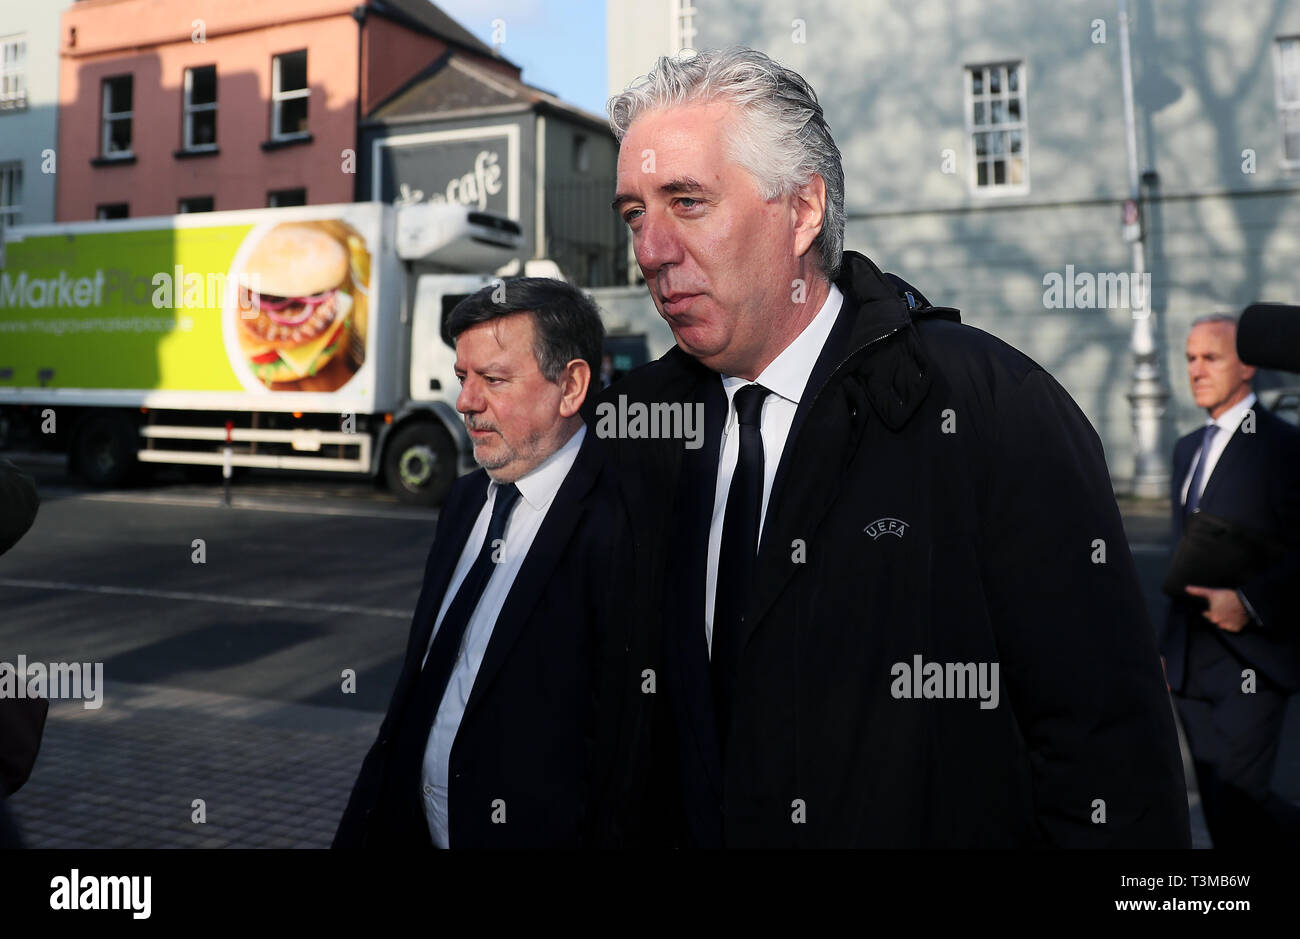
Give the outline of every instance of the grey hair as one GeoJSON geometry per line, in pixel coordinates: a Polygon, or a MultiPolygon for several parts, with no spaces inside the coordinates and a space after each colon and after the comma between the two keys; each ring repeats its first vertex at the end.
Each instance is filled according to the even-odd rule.
{"type": "Polygon", "coordinates": [[[804,78],[758,51],[740,46],[675,57],[661,56],[652,71],[609,100],[607,107],[613,132],[620,144],[635,120],[648,111],[723,100],[735,105],[738,116],[727,141],[730,156],[753,175],[765,200],[791,194],[808,183],[814,173],[821,176],[826,186],[826,203],[821,230],[814,242],[824,274],[832,282],[838,274],[842,258],[845,222],[844,179],[841,154],[830,133],[815,92],[804,78]]]}
{"type": "Polygon", "coordinates": [[[1196,318],[1190,325],[1189,329],[1201,325],[1219,323],[1229,323],[1236,327],[1238,322],[1238,318],[1235,314],[1227,313],[1213,313],[1196,318]]]}

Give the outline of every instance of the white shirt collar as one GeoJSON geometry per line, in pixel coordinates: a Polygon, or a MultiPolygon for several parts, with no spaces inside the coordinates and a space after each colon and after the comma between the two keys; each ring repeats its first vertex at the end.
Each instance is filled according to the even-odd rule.
{"type": "Polygon", "coordinates": [[[1217,424],[1220,429],[1230,434],[1235,432],[1244,418],[1246,412],[1253,407],[1257,399],[1256,394],[1252,391],[1246,397],[1223,413],[1216,419],[1210,419],[1207,414],[1206,424],[1217,424]]]}
{"type": "MultiPolygon", "coordinates": [[[[831,284],[826,300],[814,318],[801,332],[753,381],[797,406],[808,383],[811,373],[835,323],[843,301],[843,295],[835,285],[831,284]]],[[[751,383],[743,378],[723,375],[723,385],[729,402],[739,388],[751,383]]]]}
{"type": "MultiPolygon", "coordinates": [[[[584,422],[565,443],[538,466],[515,482],[522,498],[534,511],[540,511],[552,501],[575,461],[587,429],[584,422]]],[[[493,498],[500,484],[492,480],[490,487],[493,498]]]]}

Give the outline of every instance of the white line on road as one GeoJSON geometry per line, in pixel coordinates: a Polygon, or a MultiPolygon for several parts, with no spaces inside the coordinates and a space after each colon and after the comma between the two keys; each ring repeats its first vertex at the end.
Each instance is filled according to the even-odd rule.
{"type": "MultiPolygon", "coordinates": [[[[292,505],[260,501],[238,496],[232,499],[234,509],[290,513],[294,514],[392,519],[427,523],[437,518],[437,511],[414,508],[405,510],[363,509],[346,507],[302,504],[292,505]]],[[[219,497],[116,493],[83,494],[74,498],[93,501],[169,505],[203,508],[226,508],[219,497]]]]}
{"type": "Polygon", "coordinates": [[[348,613],[391,618],[410,619],[411,611],[396,609],[261,598],[247,598],[190,592],[152,590],[140,588],[121,587],[11,578],[0,578],[0,587],[9,587],[80,592],[215,603],[251,607],[276,608],[333,613],[348,613]]]}

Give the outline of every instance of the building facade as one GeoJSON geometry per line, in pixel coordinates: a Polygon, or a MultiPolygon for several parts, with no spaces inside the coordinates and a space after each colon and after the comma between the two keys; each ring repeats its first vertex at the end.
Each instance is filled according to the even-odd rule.
{"type": "MultiPolygon", "coordinates": [[[[697,1],[690,10],[695,49],[741,44],[759,49],[804,75],[817,91],[845,161],[847,244],[920,287],[934,303],[960,307],[963,321],[997,334],[1039,361],[1069,390],[1098,430],[1119,489],[1133,473],[1135,447],[1130,402],[1132,305],[1147,282],[1136,274],[1122,222],[1129,188],[1118,14],[1116,0],[1077,0],[1066,5],[1014,0],[953,4],[947,0],[844,2],[812,0],[796,9],[768,0],[697,1]]],[[[1190,0],[1130,0],[1137,167],[1142,174],[1141,227],[1159,367],[1168,398],[1157,450],[1167,460],[1175,438],[1200,420],[1187,388],[1182,345],[1196,315],[1240,309],[1254,300],[1300,301],[1295,262],[1300,234],[1300,1],[1274,0],[1248,5],[1190,0]]],[[[608,0],[610,27],[622,21],[624,35],[610,40],[611,94],[672,50],[656,39],[675,5],[608,0]],[[625,35],[643,14],[645,43],[625,35]]],[[[1260,376],[1262,388],[1286,380],[1275,374],[1260,376]]]]}
{"type": "Polygon", "coordinates": [[[490,72],[516,78],[520,71],[425,0],[213,0],[79,0],[63,13],[60,36],[58,220],[147,216],[182,212],[353,201],[356,185],[358,123],[362,115],[440,56],[454,49],[490,72]]]}
{"type": "Polygon", "coordinates": [[[0,0],[0,226],[53,222],[55,215],[55,184],[57,165],[58,88],[59,72],[58,40],[61,14],[72,0],[50,0],[38,4],[17,0],[0,0]]]}
{"type": "Polygon", "coordinates": [[[505,214],[519,221],[525,237],[524,259],[551,259],[569,281],[589,288],[627,282],[626,229],[610,209],[616,174],[617,146],[604,118],[590,114],[520,80],[493,72],[456,53],[441,58],[381,105],[362,122],[357,197],[401,204],[424,201],[455,202],[505,214]]]}

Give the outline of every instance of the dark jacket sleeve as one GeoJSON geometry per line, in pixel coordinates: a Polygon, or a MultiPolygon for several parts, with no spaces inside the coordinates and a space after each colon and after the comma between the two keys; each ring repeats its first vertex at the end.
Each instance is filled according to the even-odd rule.
{"type": "Polygon", "coordinates": [[[0,555],[7,551],[17,543],[30,528],[37,514],[39,500],[33,480],[21,472],[9,461],[0,459],[0,555]]]}
{"type": "Polygon", "coordinates": [[[1188,807],[1175,726],[1153,636],[1097,434],[1072,399],[1048,373],[1036,368],[997,399],[991,470],[987,485],[983,578],[1007,693],[1029,752],[1037,818],[1046,842],[1059,847],[1190,847],[1188,807]]]}

